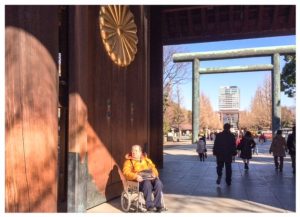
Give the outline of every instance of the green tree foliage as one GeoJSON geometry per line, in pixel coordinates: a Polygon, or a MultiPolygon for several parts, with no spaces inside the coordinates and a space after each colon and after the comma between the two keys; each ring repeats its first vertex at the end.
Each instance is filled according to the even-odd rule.
{"type": "Polygon", "coordinates": [[[285,55],[284,59],[286,62],[285,66],[283,68],[281,78],[281,91],[285,91],[283,92],[289,97],[295,97],[296,89],[296,56],[294,55],[285,55]]]}

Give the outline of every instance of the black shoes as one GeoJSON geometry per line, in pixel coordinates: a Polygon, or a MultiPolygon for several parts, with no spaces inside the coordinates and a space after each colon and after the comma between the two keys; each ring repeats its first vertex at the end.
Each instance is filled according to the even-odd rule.
{"type": "Polygon", "coordinates": [[[155,208],[154,210],[154,207],[149,207],[148,209],[147,207],[147,212],[154,212],[155,208]]]}
{"type": "Polygon", "coordinates": [[[161,207],[157,207],[156,210],[157,213],[159,213],[164,209],[161,207]]]}
{"type": "MultiPolygon", "coordinates": [[[[220,175],[216,181],[216,184],[218,184],[218,186],[221,182],[221,177],[220,175]]],[[[231,181],[226,180],[227,187],[228,186],[232,185],[231,184],[231,181]]]]}
{"type": "Polygon", "coordinates": [[[248,164],[249,163],[245,163],[244,168],[246,170],[248,170],[249,169],[248,164]]]}
{"type": "Polygon", "coordinates": [[[149,207],[148,209],[147,207],[147,212],[154,212],[161,213],[159,212],[163,211],[163,207],[156,207],[156,209],[153,207],[149,207]]]}

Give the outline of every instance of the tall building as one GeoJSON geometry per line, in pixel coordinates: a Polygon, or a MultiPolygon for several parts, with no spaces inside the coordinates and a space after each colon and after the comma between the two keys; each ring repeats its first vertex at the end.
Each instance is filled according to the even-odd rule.
{"type": "Polygon", "coordinates": [[[240,100],[240,91],[238,87],[236,86],[224,86],[219,88],[219,109],[221,120],[223,124],[227,123],[231,124],[233,128],[237,129],[238,127],[239,118],[240,100]]]}

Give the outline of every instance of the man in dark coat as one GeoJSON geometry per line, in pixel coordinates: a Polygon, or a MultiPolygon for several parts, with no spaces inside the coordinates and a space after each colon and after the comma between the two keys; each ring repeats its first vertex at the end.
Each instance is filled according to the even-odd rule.
{"type": "Polygon", "coordinates": [[[294,175],[296,170],[295,157],[296,153],[295,146],[296,132],[296,128],[294,125],[292,134],[289,135],[287,141],[287,145],[289,152],[289,153],[291,157],[293,171],[294,175]]]}
{"type": "Polygon", "coordinates": [[[226,123],[225,125],[224,123],[224,130],[220,133],[218,133],[214,142],[213,153],[216,157],[217,165],[217,172],[218,178],[216,182],[218,184],[220,184],[222,175],[222,171],[225,163],[226,173],[226,182],[228,186],[231,185],[232,168],[231,165],[233,156],[237,155],[235,140],[235,136],[230,131],[230,124],[226,123]]]}

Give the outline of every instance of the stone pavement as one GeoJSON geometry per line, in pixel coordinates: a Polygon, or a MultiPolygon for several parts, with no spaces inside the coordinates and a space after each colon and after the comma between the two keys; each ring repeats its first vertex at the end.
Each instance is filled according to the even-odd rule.
{"type": "MultiPolygon", "coordinates": [[[[258,155],[254,154],[253,158],[250,162],[249,171],[245,171],[241,159],[237,157],[233,165],[232,186],[227,186],[225,182],[225,171],[220,185],[215,184],[217,179],[215,158],[211,153],[212,142],[208,141],[208,157],[205,162],[200,162],[194,145],[181,143],[168,144],[164,146],[164,168],[160,170],[160,177],[164,184],[164,195],[165,203],[168,209],[167,213],[195,213],[228,212],[232,213],[243,212],[265,213],[266,212],[295,212],[296,208],[296,196],[295,177],[292,172],[290,157],[285,157],[283,172],[279,172],[274,169],[273,157],[268,152],[270,144],[268,141],[258,146],[259,151],[258,155]]],[[[120,205],[120,198],[113,200],[91,209],[87,212],[122,212],[120,205]]]]}

